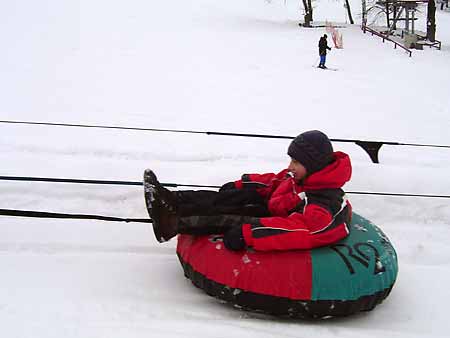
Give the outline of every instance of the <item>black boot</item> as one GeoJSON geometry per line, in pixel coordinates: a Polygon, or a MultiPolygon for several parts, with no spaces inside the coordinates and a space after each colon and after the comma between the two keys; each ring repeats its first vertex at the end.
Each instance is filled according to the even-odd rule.
{"type": "Polygon", "coordinates": [[[153,187],[154,192],[157,196],[161,202],[161,204],[165,207],[170,211],[176,213],[177,211],[177,199],[176,194],[167,189],[161,185],[153,171],[150,169],[146,169],[144,173],[144,184],[146,183],[153,187]]]}
{"type": "Polygon", "coordinates": [[[164,193],[167,200],[171,197],[167,192],[172,193],[161,186],[153,172],[150,170],[146,170],[144,174],[144,192],[145,200],[148,212],[152,220],[154,234],[158,242],[164,242],[169,240],[178,234],[178,217],[175,211],[175,208],[171,207],[168,202],[163,201],[161,197],[164,193]]]}

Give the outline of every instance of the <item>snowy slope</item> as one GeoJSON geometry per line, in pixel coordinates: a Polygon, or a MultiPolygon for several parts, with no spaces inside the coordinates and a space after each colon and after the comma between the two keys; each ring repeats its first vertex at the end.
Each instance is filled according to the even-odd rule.
{"type": "MultiPolygon", "coordinates": [[[[414,51],[412,58],[351,25],[343,28],[345,50],[331,50],[327,64],[340,70],[326,73],[312,67],[317,62],[317,42],[325,29],[300,29],[297,24],[300,13],[297,1],[231,0],[108,1],[104,0],[39,1],[16,0],[2,6],[0,20],[3,51],[0,55],[0,120],[20,120],[292,135],[311,129],[321,129],[332,137],[449,145],[450,13],[437,10],[437,38],[443,41],[443,50],[414,51]]],[[[0,217],[0,334],[6,337],[231,337],[307,337],[378,337],[385,334],[392,337],[447,336],[450,325],[445,315],[450,292],[446,286],[450,281],[450,206],[447,199],[407,198],[351,195],[354,209],[383,228],[398,250],[400,273],[390,297],[372,313],[317,323],[282,320],[241,312],[204,295],[185,280],[175,254],[175,242],[158,245],[148,225],[88,221],[31,219],[0,217]]],[[[197,135],[0,124],[0,175],[65,177],[140,181],[144,168],[153,167],[163,182],[219,185],[248,172],[275,172],[287,165],[287,140],[250,139],[197,135]]],[[[350,191],[375,191],[450,195],[450,154],[448,149],[382,146],[379,165],[374,165],[357,145],[334,143],[335,148],[350,153],[354,167],[353,181],[345,188],[350,191]]],[[[0,207],[60,212],[93,213],[123,217],[147,217],[141,187],[0,182],[2,200],[0,207]]],[[[346,23],[342,3],[323,0],[316,2],[315,20],[346,23]]],[[[357,1],[352,2],[355,17],[360,9],[357,1]]]]}

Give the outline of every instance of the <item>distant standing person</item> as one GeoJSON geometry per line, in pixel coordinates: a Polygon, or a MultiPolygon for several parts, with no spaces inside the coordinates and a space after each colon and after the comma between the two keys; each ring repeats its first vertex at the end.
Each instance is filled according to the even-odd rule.
{"type": "Polygon", "coordinates": [[[327,34],[325,34],[320,38],[318,46],[319,48],[320,62],[318,67],[324,69],[328,68],[325,66],[326,60],[327,49],[330,50],[332,49],[327,45],[327,34]]]}

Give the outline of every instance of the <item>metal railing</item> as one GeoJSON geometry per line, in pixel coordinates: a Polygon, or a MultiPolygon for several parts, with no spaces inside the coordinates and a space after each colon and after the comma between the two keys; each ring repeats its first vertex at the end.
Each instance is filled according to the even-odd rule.
{"type": "Polygon", "coordinates": [[[364,33],[367,31],[374,35],[381,37],[383,41],[384,44],[385,40],[392,42],[394,45],[394,49],[398,48],[396,47],[398,46],[404,50],[408,53],[411,58],[412,54],[412,51],[401,44],[391,39],[387,36],[375,30],[370,28],[365,25],[361,26],[361,27],[364,33]]]}

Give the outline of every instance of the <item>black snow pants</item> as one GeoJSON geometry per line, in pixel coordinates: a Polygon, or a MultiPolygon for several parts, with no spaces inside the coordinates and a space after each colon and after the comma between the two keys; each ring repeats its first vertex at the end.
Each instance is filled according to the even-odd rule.
{"type": "Polygon", "coordinates": [[[205,190],[193,191],[179,191],[175,192],[177,199],[177,213],[179,217],[178,232],[184,234],[198,235],[217,234],[223,234],[233,227],[240,226],[245,223],[257,223],[259,218],[269,216],[269,212],[265,200],[255,190],[247,189],[230,189],[218,192],[205,190]]]}

